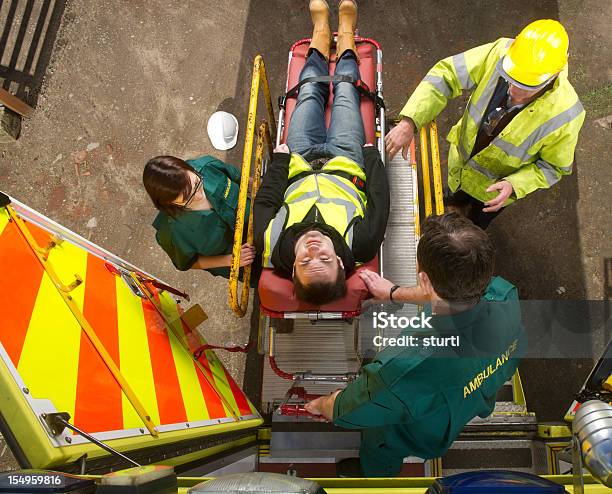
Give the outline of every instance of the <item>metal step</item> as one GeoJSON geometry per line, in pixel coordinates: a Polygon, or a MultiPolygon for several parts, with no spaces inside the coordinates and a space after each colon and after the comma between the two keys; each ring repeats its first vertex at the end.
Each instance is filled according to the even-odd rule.
{"type": "Polygon", "coordinates": [[[538,462],[535,451],[534,442],[530,439],[519,438],[515,439],[509,436],[501,436],[496,439],[476,440],[456,440],[450,449],[442,458],[442,475],[447,476],[474,470],[489,469],[500,469],[534,473],[537,469],[538,462]]]}
{"type": "MultiPolygon", "coordinates": [[[[299,420],[295,418],[279,416],[274,414],[272,424],[272,430],[269,454],[259,458],[259,471],[268,471],[280,473],[295,473],[303,476],[336,477],[335,464],[343,458],[353,458],[359,456],[360,432],[356,430],[347,430],[335,427],[331,424],[299,420]]],[[[404,460],[402,475],[407,476],[431,476],[430,464],[417,457],[409,457],[404,460]]]]}

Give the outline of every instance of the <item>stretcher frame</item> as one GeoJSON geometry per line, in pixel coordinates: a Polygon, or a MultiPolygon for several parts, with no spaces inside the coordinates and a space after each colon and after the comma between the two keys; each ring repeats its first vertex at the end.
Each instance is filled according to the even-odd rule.
{"type": "MultiPolygon", "coordinates": [[[[304,402],[313,399],[317,396],[306,393],[303,385],[309,382],[322,382],[342,384],[347,384],[358,376],[354,373],[350,373],[339,375],[313,373],[308,371],[291,373],[285,372],[278,367],[275,358],[275,343],[276,329],[269,319],[296,319],[325,320],[336,319],[349,320],[360,315],[361,306],[351,311],[303,311],[279,312],[271,311],[260,304],[260,309],[265,316],[266,326],[268,333],[268,358],[269,364],[275,373],[282,378],[293,382],[275,413],[297,417],[313,416],[304,409],[304,402]]],[[[374,39],[355,35],[355,44],[368,43],[374,46],[376,51],[375,78],[375,88],[371,89],[375,94],[378,101],[383,102],[382,61],[382,50],[380,44],[374,39]]],[[[375,102],[374,128],[377,148],[381,156],[382,161],[386,164],[385,145],[385,105],[375,102]]],[[[280,146],[285,129],[285,120],[286,108],[279,98],[279,107],[278,124],[276,130],[275,146],[280,146]]],[[[294,43],[289,50],[285,90],[285,94],[290,90],[289,83],[291,64],[296,48],[311,42],[311,38],[302,38],[294,43]]],[[[383,277],[383,250],[381,244],[378,254],[378,271],[383,277]]],[[[337,33],[334,33],[334,41],[337,41],[337,33]]]]}
{"type": "MultiPolygon", "coordinates": [[[[277,312],[260,305],[261,310],[269,317],[275,319],[308,319],[312,320],[327,319],[338,319],[349,320],[360,315],[361,307],[346,311],[297,311],[277,312]]],[[[383,101],[382,62],[382,50],[380,45],[375,39],[355,35],[355,44],[366,43],[372,44],[376,51],[375,80],[375,88],[371,88],[379,101],[383,101]]],[[[375,103],[374,125],[377,149],[379,150],[383,163],[386,163],[385,148],[385,105],[375,103]]],[[[289,83],[291,64],[296,48],[311,42],[311,38],[302,38],[294,43],[289,50],[285,93],[290,90],[289,83]]],[[[286,125],[285,120],[286,109],[284,105],[280,105],[276,132],[275,146],[280,146],[286,125]]],[[[378,252],[378,273],[383,277],[383,250],[381,245],[378,252]]],[[[337,33],[334,33],[334,41],[337,41],[337,33]]]]}

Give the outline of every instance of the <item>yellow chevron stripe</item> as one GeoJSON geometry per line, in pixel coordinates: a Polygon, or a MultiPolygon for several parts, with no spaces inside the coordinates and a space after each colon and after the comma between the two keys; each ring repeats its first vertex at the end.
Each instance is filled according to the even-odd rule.
{"type": "MultiPolygon", "coordinates": [[[[158,408],[144,316],[141,299],[133,294],[121,277],[116,277],[118,332],[120,363],[120,371],[133,390],[154,423],[160,424],[158,408]]],[[[142,421],[125,395],[123,393],[122,400],[124,429],[144,427],[142,421]]]]}
{"type": "MultiPolygon", "coordinates": [[[[34,398],[45,398],[51,400],[58,411],[67,412],[74,417],[81,333],[81,327],[69,309],[48,275],[45,273],[42,279],[18,366],[19,372],[34,398]]],[[[74,275],[79,274],[83,280],[82,284],[69,293],[80,310],[82,311],[85,291],[87,256],[86,252],[67,242],[64,242],[51,250],[48,261],[54,268],[62,282],[68,285],[74,280],[74,275]]]]}
{"type": "MultiPolygon", "coordinates": [[[[202,393],[197,374],[197,371],[193,364],[192,358],[177,339],[172,332],[168,331],[169,338],[178,378],[188,421],[205,420],[211,419],[210,417],[204,397],[202,393]]],[[[176,321],[173,326],[178,335],[184,334],[180,323],[178,310],[173,300],[165,294],[160,296],[162,311],[169,316],[169,320],[176,321]]]]}
{"type": "MultiPolygon", "coordinates": [[[[235,412],[236,416],[240,416],[240,412],[224,371],[223,365],[214,352],[208,350],[206,353],[210,368],[213,375],[214,381],[219,392],[225,399],[235,412]]],[[[228,416],[232,413],[224,406],[228,415],[228,416]]]]}
{"type": "MultiPolygon", "coordinates": [[[[225,414],[228,417],[233,416],[232,412],[228,409],[228,405],[235,411],[234,414],[239,416],[238,408],[224,373],[221,362],[215,357],[213,352],[206,352],[212,373],[213,373],[212,383],[216,388],[222,399],[221,401],[224,408],[225,414]]],[[[170,300],[168,307],[171,307],[172,312],[168,312],[164,309],[165,316],[167,320],[174,320],[178,315],[176,304],[170,300]]],[[[199,338],[202,344],[205,343],[205,339],[198,333],[199,338]]],[[[164,293],[161,297],[163,299],[167,297],[171,300],[168,294],[164,293]]],[[[182,329],[177,334],[183,334],[182,329]]]]}
{"type": "Polygon", "coordinates": [[[7,208],[1,208],[0,211],[0,235],[3,233],[4,229],[8,223],[9,221],[9,215],[6,209],[7,208]]]}

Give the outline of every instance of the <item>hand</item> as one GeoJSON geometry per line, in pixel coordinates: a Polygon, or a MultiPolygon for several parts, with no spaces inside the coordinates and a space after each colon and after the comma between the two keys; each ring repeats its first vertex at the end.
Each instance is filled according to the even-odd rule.
{"type": "Polygon", "coordinates": [[[412,120],[406,117],[405,117],[385,136],[385,143],[386,151],[390,160],[392,159],[401,148],[402,152],[402,156],[407,160],[409,147],[414,137],[415,130],[415,126],[412,120]]]}
{"type": "Polygon", "coordinates": [[[255,247],[247,243],[242,245],[240,253],[240,267],[248,266],[248,265],[252,264],[255,258],[256,253],[255,251],[255,247]]]}
{"type": "Polygon", "coordinates": [[[390,290],[395,284],[383,278],[378,274],[369,270],[365,269],[359,272],[359,275],[366,285],[371,294],[378,300],[389,300],[390,290]]]}
{"type": "Polygon", "coordinates": [[[495,212],[499,210],[503,207],[504,202],[510,197],[513,192],[513,187],[511,183],[507,181],[503,180],[492,185],[487,188],[485,192],[492,192],[496,190],[500,191],[498,195],[493,199],[484,203],[487,207],[482,209],[483,212],[495,212]]]}
{"type": "Polygon", "coordinates": [[[329,395],[322,396],[310,402],[305,405],[305,409],[310,413],[314,415],[319,415],[327,421],[332,421],[333,419],[334,406],[335,400],[337,396],[342,390],[338,390],[333,393],[329,395]]]}
{"type": "Polygon", "coordinates": [[[290,154],[290,152],[289,147],[285,144],[281,144],[274,149],[274,153],[281,153],[290,154]]]}

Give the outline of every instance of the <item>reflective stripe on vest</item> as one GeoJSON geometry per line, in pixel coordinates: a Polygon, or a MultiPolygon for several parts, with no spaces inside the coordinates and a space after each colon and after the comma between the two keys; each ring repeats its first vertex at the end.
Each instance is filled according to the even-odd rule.
{"type": "MultiPolygon", "coordinates": [[[[535,164],[540,169],[544,176],[549,186],[553,185],[560,180],[561,176],[552,165],[543,159],[538,159],[535,164]]],[[[571,165],[569,168],[571,169],[571,165]]]]}
{"type": "Polygon", "coordinates": [[[450,98],[452,94],[452,89],[447,83],[443,77],[435,75],[426,75],[422,80],[428,82],[431,84],[447,98],[450,98]]]}
{"type": "MultiPolygon", "coordinates": [[[[532,154],[528,152],[535,144],[548,136],[552,133],[581,115],[584,110],[583,106],[579,100],[574,105],[543,123],[524,139],[518,146],[507,141],[498,136],[489,145],[495,146],[505,152],[508,156],[516,158],[522,163],[526,162],[534,157],[538,153],[532,154]]],[[[460,138],[458,150],[467,165],[490,179],[495,180],[503,178],[493,172],[481,166],[472,158],[470,158],[463,145],[463,141],[460,138]]],[[[550,187],[554,185],[560,178],[552,165],[544,160],[540,159],[536,161],[536,165],[543,173],[550,187]]],[[[562,170],[569,173],[572,171],[572,165],[565,167],[558,167],[562,170]]]]}
{"type": "MultiPolygon", "coordinates": [[[[497,64],[478,99],[475,102],[473,95],[468,102],[467,108],[467,112],[474,122],[477,130],[479,129],[483,115],[492,97],[498,81],[501,74],[500,69],[503,58],[502,54],[497,64]]],[[[462,138],[465,134],[465,129],[467,121],[464,116],[462,123],[460,132],[458,149],[464,161],[467,161],[470,153],[465,148],[462,138]]],[[[463,54],[453,56],[453,60],[456,72],[458,69],[454,58],[463,54]]],[[[514,40],[510,38],[506,45],[506,50],[514,40]]],[[[463,61],[465,64],[465,56],[463,61]]]]}
{"type": "Polygon", "coordinates": [[[521,144],[517,146],[497,136],[491,143],[501,149],[510,156],[518,158],[522,162],[532,158],[535,154],[530,154],[528,151],[532,146],[552,133],[573,120],[581,114],[584,110],[583,106],[579,100],[573,106],[545,122],[531,133],[521,144]]]}
{"type": "Polygon", "coordinates": [[[465,53],[461,53],[452,57],[453,65],[459,81],[463,89],[471,90],[475,85],[475,84],[468,70],[466,62],[465,53]]]}
{"type": "MultiPolygon", "coordinates": [[[[271,260],[272,254],[283,230],[304,220],[311,208],[316,206],[325,223],[338,231],[344,238],[348,246],[352,248],[353,231],[352,222],[355,217],[363,217],[366,204],[366,197],[347,179],[324,172],[326,171],[341,170],[365,178],[365,174],[354,161],[344,157],[336,157],[326,163],[320,172],[304,177],[288,187],[285,193],[283,206],[267,227],[264,236],[263,267],[273,267],[271,260]]],[[[302,172],[310,170],[310,167],[301,156],[294,154],[289,165],[289,178],[302,172]],[[304,170],[305,165],[308,169],[304,170]]]]}

